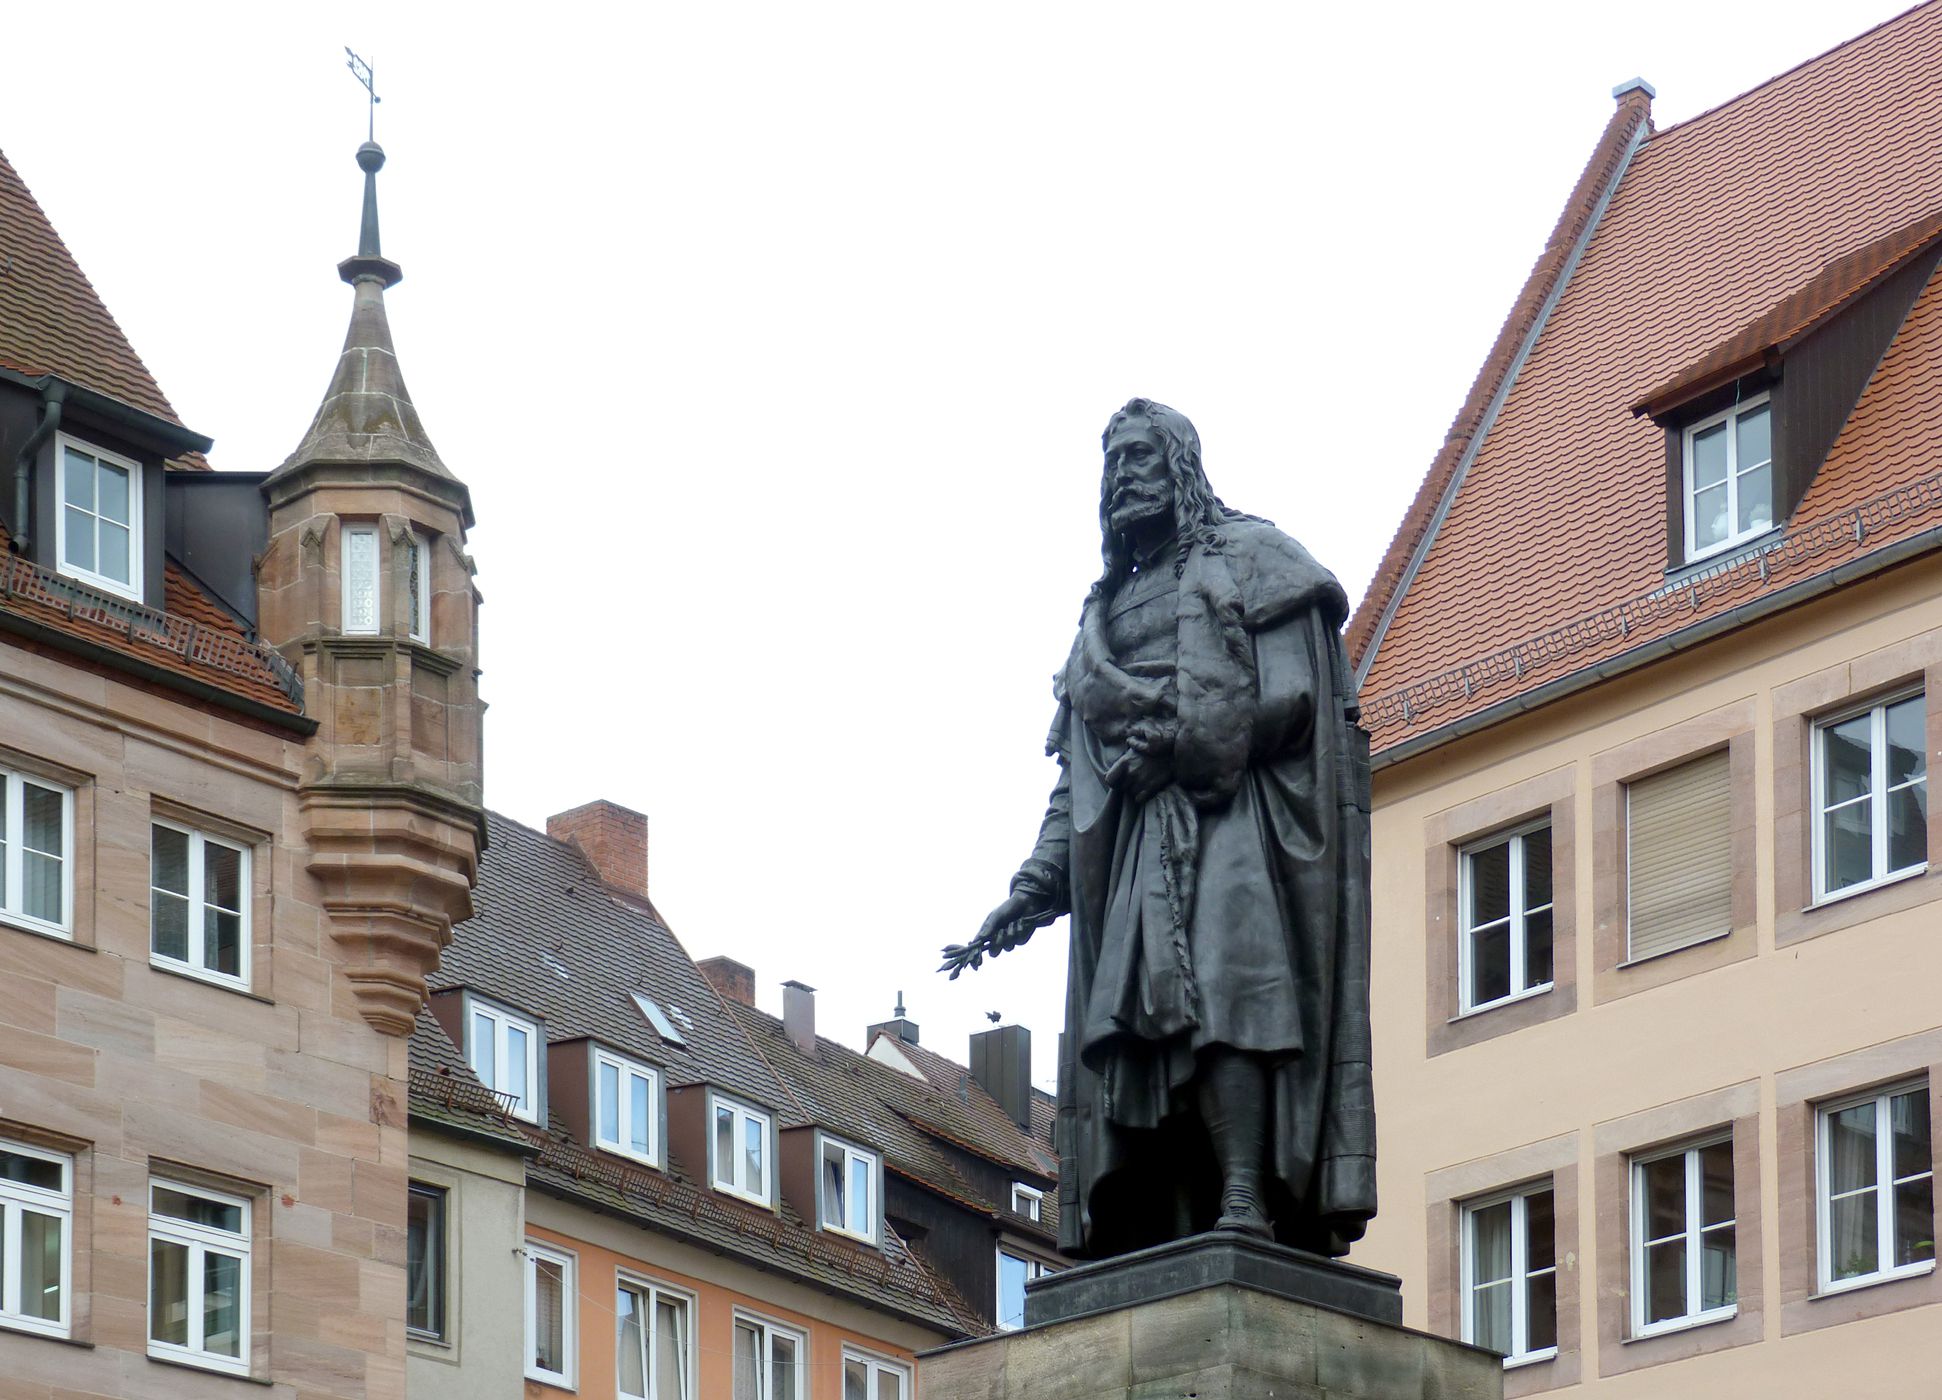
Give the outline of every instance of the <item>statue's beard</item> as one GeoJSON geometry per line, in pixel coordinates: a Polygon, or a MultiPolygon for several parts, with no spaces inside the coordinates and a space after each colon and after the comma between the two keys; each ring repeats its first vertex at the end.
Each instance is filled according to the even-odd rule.
{"type": "Polygon", "coordinates": [[[1128,489],[1120,491],[1114,498],[1109,509],[1108,521],[1113,531],[1121,535],[1127,535],[1138,527],[1170,516],[1173,501],[1166,495],[1128,489]]]}

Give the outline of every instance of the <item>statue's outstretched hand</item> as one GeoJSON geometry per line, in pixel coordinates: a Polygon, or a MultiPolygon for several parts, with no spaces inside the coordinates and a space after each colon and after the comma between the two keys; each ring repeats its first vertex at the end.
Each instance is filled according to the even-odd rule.
{"type": "Polygon", "coordinates": [[[1049,897],[1028,889],[1014,893],[988,915],[975,938],[968,944],[947,946],[944,950],[944,961],[939,970],[948,972],[953,980],[964,970],[977,970],[987,956],[994,958],[1005,951],[1023,945],[1039,929],[1054,921],[1058,913],[1049,897]]]}

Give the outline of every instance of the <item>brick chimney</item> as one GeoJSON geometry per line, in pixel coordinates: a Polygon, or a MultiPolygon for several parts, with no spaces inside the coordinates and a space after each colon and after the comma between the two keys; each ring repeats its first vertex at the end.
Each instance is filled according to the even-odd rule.
{"type": "Polygon", "coordinates": [[[1030,1078],[1031,1058],[1031,1036],[1028,1027],[1011,1025],[972,1035],[970,1039],[970,1065],[972,1077],[1023,1130],[1031,1127],[1032,1089],[1030,1078]]]}
{"type": "Polygon", "coordinates": [[[576,844],[606,885],[643,898],[648,898],[648,820],[645,815],[603,799],[548,817],[546,827],[549,837],[576,844]]]}
{"type": "Polygon", "coordinates": [[[797,981],[784,981],[784,1010],[783,1019],[785,1031],[798,1048],[807,1054],[816,1054],[815,989],[797,981]]]}
{"type": "Polygon", "coordinates": [[[748,1007],[754,1007],[755,979],[754,969],[745,964],[724,956],[716,956],[697,962],[697,968],[724,999],[748,1007]]]}

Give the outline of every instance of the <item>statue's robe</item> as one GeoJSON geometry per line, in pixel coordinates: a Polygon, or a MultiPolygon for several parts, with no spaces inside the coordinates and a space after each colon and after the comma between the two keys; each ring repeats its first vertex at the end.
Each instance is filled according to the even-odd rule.
{"type": "Polygon", "coordinates": [[[1367,746],[1339,633],[1348,608],[1342,588],[1300,545],[1265,522],[1236,515],[1185,555],[1133,574],[1108,603],[1089,601],[1071,657],[1054,684],[1059,707],[1047,745],[1062,766],[1036,849],[1018,879],[1046,890],[1072,915],[1066,1032],[1061,1042],[1058,1118],[1061,1249],[1078,1257],[1104,1257],[1210,1228],[1218,1214],[1220,1178],[1194,1101],[1196,1057],[1217,1046],[1252,1053],[1270,1064],[1268,1208],[1282,1243],[1341,1255],[1375,1212],[1374,1122],[1370,1067],[1367,746]],[[1139,729],[1170,734],[1173,782],[1143,802],[1117,789],[1113,767],[1139,729]]]}

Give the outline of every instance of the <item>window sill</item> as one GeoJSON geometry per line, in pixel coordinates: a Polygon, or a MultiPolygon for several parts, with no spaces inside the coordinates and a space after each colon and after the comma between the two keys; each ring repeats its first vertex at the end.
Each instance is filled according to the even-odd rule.
{"type": "Polygon", "coordinates": [[[1818,1290],[1808,1297],[1810,1302],[1836,1297],[1870,1287],[1929,1276],[1935,1272],[1936,1263],[1932,1260],[1847,1280],[1822,1284],[1818,1290]]]}
{"type": "MultiPolygon", "coordinates": [[[[139,587],[62,562],[53,571],[62,578],[82,587],[98,591],[138,605],[143,605],[144,601],[139,587]]],[[[131,572],[139,572],[139,568],[131,566],[131,572]]],[[[132,565],[139,565],[140,561],[135,559],[132,565]]]]}
{"type": "Polygon", "coordinates": [[[72,1338],[66,1325],[60,1327],[34,1319],[0,1316],[0,1331],[20,1336],[28,1336],[70,1345],[92,1348],[94,1343],[72,1338]]]}
{"type": "Polygon", "coordinates": [[[1864,883],[1846,887],[1836,892],[1820,895],[1801,912],[1809,913],[1918,878],[1928,873],[1930,868],[1927,861],[1864,883]]]}
{"type": "Polygon", "coordinates": [[[568,1377],[562,1374],[553,1374],[528,1370],[524,1374],[524,1379],[533,1383],[567,1391],[577,1390],[575,1383],[568,1377]]]}
{"type": "Polygon", "coordinates": [[[1779,533],[1779,525],[1770,525],[1734,539],[1730,539],[1688,556],[1681,563],[1666,570],[1664,587],[1669,590],[1710,569],[1729,562],[1736,562],[1741,556],[1751,558],[1781,544],[1783,540],[1771,538],[1779,533]]]}
{"type": "Polygon", "coordinates": [[[596,1141],[593,1145],[598,1152],[619,1158],[637,1166],[641,1166],[657,1171],[664,1170],[662,1162],[650,1156],[641,1155],[608,1142],[596,1141]]]}
{"type": "Polygon", "coordinates": [[[1652,1325],[1649,1329],[1640,1330],[1621,1339],[1622,1344],[1629,1345],[1633,1343],[1651,1341],[1692,1331],[1704,1327],[1732,1321],[1739,1316],[1737,1304],[1731,1307],[1652,1325]]]}
{"type": "Polygon", "coordinates": [[[822,1222],[819,1227],[822,1232],[861,1243],[874,1248],[878,1245],[878,1240],[874,1235],[856,1232],[843,1227],[822,1222]]]}
{"type": "Polygon", "coordinates": [[[1558,1350],[1554,1347],[1545,1350],[1516,1357],[1504,1357],[1503,1366],[1506,1371],[1514,1370],[1555,1361],[1558,1355],[1558,1350]]]}
{"type": "Polygon", "coordinates": [[[1635,958],[1629,958],[1617,964],[1614,970],[1620,971],[1654,962],[1697,948],[1706,946],[1731,937],[1736,930],[1728,929],[1684,944],[1635,958]]]}
{"type": "Polygon", "coordinates": [[[80,943],[71,930],[23,915],[0,913],[0,926],[35,935],[89,951],[96,951],[92,945],[80,943]]]}
{"type": "Polygon", "coordinates": [[[713,1190],[720,1194],[766,1209],[773,1209],[771,1201],[767,1197],[744,1191],[729,1184],[717,1181],[712,1183],[713,1190]]]}
{"type": "Polygon", "coordinates": [[[1467,1009],[1450,1018],[1446,1024],[1454,1024],[1548,994],[1554,990],[1555,983],[1551,982],[1527,989],[1522,992],[1467,1009]]]}
{"type": "Polygon", "coordinates": [[[226,1364],[160,1354],[149,1350],[146,1358],[152,1363],[188,1370],[207,1376],[216,1376],[244,1383],[267,1387],[275,1384],[270,1379],[256,1377],[244,1370],[230,1370],[226,1364]]]}
{"type": "Polygon", "coordinates": [[[268,998],[258,997],[245,982],[231,978],[226,975],[199,969],[190,964],[152,953],[149,966],[154,970],[221,989],[236,994],[267,1002],[268,998]]]}

